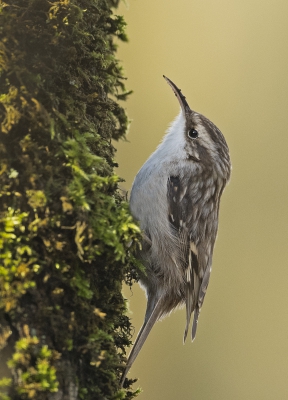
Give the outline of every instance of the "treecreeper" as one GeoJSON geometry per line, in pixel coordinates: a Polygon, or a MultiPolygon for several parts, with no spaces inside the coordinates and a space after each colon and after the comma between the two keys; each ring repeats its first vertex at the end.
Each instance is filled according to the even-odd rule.
{"type": "Polygon", "coordinates": [[[204,300],[210,277],[214,244],[217,233],[220,198],[230,177],[231,165],[228,146],[222,133],[209,119],[191,109],[181,91],[171,80],[164,76],[179,101],[181,109],[179,114],[171,125],[162,142],[141,168],[136,176],[131,190],[130,205],[131,212],[135,219],[139,221],[143,234],[142,247],[138,255],[146,270],[140,277],[140,284],[146,292],[147,306],[144,322],[131,351],[120,382],[122,387],[127,374],[143,345],[155,322],[180,307],[186,305],[186,326],[184,332],[184,343],[187,337],[192,313],[193,317],[191,334],[192,342],[196,334],[199,314],[204,300]]]}

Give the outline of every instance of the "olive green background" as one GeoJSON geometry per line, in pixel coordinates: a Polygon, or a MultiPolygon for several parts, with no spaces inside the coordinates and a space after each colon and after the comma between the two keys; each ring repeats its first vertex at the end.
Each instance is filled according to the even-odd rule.
{"type": "MultiPolygon", "coordinates": [[[[288,184],[287,180],[288,162],[288,135],[287,122],[288,100],[288,1],[232,0],[129,0],[116,12],[125,15],[130,43],[120,45],[118,54],[128,75],[127,88],[135,90],[127,104],[127,111],[132,121],[127,141],[117,144],[118,173],[127,181],[122,186],[129,191],[135,174],[160,141],[168,125],[179,113],[179,105],[171,90],[162,77],[164,73],[181,88],[192,109],[202,113],[214,122],[224,133],[230,148],[233,167],[231,181],[223,195],[220,210],[220,226],[214,256],[211,280],[200,318],[196,340],[192,345],[189,339],[183,347],[182,340],[185,323],[185,310],[177,311],[154,327],[129,375],[140,378],[137,384],[143,388],[142,400],[239,400],[288,400],[288,240],[288,184]]],[[[131,316],[137,332],[143,320],[146,302],[144,294],[135,284],[132,292],[125,288],[125,293],[130,302],[131,316]]]]}

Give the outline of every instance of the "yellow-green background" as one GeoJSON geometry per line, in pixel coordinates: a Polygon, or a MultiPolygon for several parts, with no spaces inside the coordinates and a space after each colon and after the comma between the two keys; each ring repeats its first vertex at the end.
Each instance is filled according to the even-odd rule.
{"type": "MultiPolygon", "coordinates": [[[[193,345],[189,340],[183,347],[182,338],[185,322],[184,310],[178,311],[154,327],[129,375],[140,378],[137,384],[144,388],[141,400],[283,400],[288,399],[288,228],[288,126],[287,122],[288,98],[288,0],[174,0],[127,0],[116,13],[125,15],[130,43],[120,45],[118,54],[128,75],[127,88],[135,90],[126,106],[132,122],[127,141],[117,145],[118,174],[127,180],[123,185],[129,191],[133,178],[143,163],[159,143],[168,125],[177,115],[179,108],[176,98],[162,77],[164,73],[181,88],[192,108],[210,118],[224,133],[230,148],[233,168],[231,181],[223,195],[220,214],[220,227],[215,250],[211,280],[199,321],[197,337],[193,345]]],[[[134,284],[132,294],[126,288],[125,293],[130,302],[131,316],[137,332],[142,322],[146,302],[144,293],[134,284]]]]}

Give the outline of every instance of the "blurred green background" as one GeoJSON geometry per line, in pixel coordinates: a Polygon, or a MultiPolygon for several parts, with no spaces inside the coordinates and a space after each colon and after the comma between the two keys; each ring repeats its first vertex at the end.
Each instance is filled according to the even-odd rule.
{"type": "MultiPolygon", "coordinates": [[[[125,15],[130,44],[121,44],[118,53],[128,78],[127,88],[135,90],[125,107],[132,121],[127,141],[117,144],[118,173],[127,181],[122,186],[130,190],[133,179],[142,164],[155,149],[169,124],[179,112],[179,105],[171,90],[162,77],[164,73],[181,88],[191,107],[211,119],[224,133],[230,148],[233,168],[231,181],[222,198],[220,214],[220,227],[214,255],[212,275],[199,322],[196,340],[192,345],[189,339],[184,347],[182,339],[185,322],[185,310],[178,311],[154,327],[128,376],[140,378],[136,386],[144,388],[140,400],[194,399],[199,400],[279,400],[288,399],[288,241],[288,185],[287,181],[288,161],[288,138],[287,119],[288,97],[288,1],[232,0],[127,0],[116,13],[125,15]]],[[[131,292],[126,288],[125,293],[130,303],[131,316],[136,329],[135,336],[142,323],[146,302],[144,294],[135,284],[131,292]]]]}

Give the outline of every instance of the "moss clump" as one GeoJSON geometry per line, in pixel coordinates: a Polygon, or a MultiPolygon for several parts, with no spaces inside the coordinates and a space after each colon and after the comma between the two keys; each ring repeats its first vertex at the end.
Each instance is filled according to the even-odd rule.
{"type": "MultiPolygon", "coordinates": [[[[123,18],[113,14],[110,8],[118,6],[118,0],[7,0],[0,5],[0,273],[0,340],[15,343],[15,351],[9,363],[12,374],[9,393],[10,399],[69,399],[73,397],[83,399],[128,399],[136,395],[128,390],[119,390],[118,384],[125,353],[124,348],[130,344],[131,325],[125,314],[125,303],[121,293],[122,279],[131,280],[133,260],[131,252],[139,239],[139,230],[129,213],[128,206],[117,192],[119,178],[114,174],[113,149],[111,139],[120,139],[127,129],[127,116],[117,101],[126,97],[121,68],[115,58],[114,37],[126,40],[123,18]]],[[[10,381],[4,380],[2,384],[7,385],[10,381]]]]}

